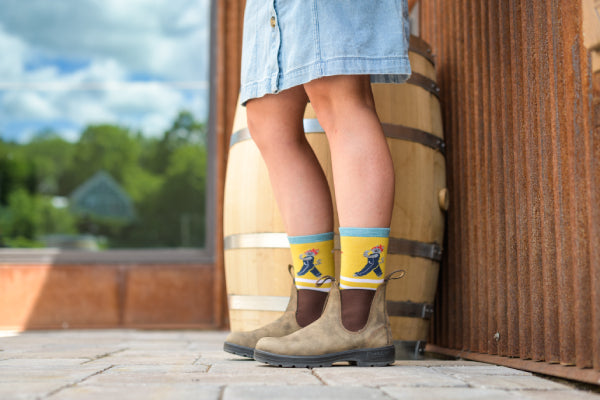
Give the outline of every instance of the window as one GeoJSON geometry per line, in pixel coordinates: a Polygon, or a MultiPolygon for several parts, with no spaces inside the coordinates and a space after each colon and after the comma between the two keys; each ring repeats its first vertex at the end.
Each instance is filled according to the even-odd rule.
{"type": "Polygon", "coordinates": [[[199,249],[207,244],[207,192],[210,188],[208,152],[210,0],[29,0],[3,0],[0,16],[0,172],[0,246],[13,249],[38,248],[104,250],[127,249],[199,249]]]}

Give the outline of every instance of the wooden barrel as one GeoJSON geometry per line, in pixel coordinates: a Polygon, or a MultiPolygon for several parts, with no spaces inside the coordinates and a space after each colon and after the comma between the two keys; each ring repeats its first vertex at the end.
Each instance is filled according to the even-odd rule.
{"type": "Polygon", "coordinates": [[[377,112],[384,128],[394,162],[395,172],[395,197],[386,267],[388,273],[399,267],[407,271],[403,279],[390,281],[387,292],[388,311],[398,358],[419,358],[423,351],[428,335],[442,252],[445,218],[445,212],[449,206],[446,185],[445,160],[445,148],[438,88],[435,82],[435,67],[430,56],[431,52],[427,44],[418,38],[411,38],[411,48],[410,57],[413,73],[407,84],[373,84],[373,90],[377,112]]]}
{"type": "MultiPolygon", "coordinates": [[[[387,264],[388,272],[400,267],[407,272],[405,278],[390,282],[387,293],[388,307],[397,354],[401,358],[416,358],[422,351],[428,335],[429,320],[432,314],[443,241],[444,211],[448,208],[445,173],[444,147],[441,114],[434,67],[428,46],[419,39],[412,37],[410,55],[413,72],[411,79],[405,84],[372,83],[377,110],[394,160],[396,187],[387,264]]],[[[287,303],[291,281],[285,268],[291,261],[286,234],[270,186],[266,168],[246,129],[245,108],[237,107],[229,156],[225,189],[225,266],[232,330],[247,330],[256,328],[277,318],[287,303]]],[[[309,103],[305,112],[304,126],[307,137],[325,172],[334,198],[330,155],[327,140],[309,103]]],[[[339,226],[336,211],[334,219],[336,233],[339,226]]],[[[336,256],[339,269],[339,251],[336,256]]]]}
{"type": "MultiPolygon", "coordinates": [[[[226,175],[224,205],[224,241],[226,282],[228,297],[230,324],[232,331],[243,331],[255,329],[277,318],[285,309],[290,294],[291,280],[287,267],[292,261],[284,225],[272,192],[266,167],[258,149],[250,137],[247,128],[245,108],[238,105],[236,112],[230,146],[226,175]]],[[[328,177],[332,176],[328,141],[320,129],[314,134],[307,133],[307,137],[328,177]]],[[[309,118],[305,124],[307,132],[315,125],[316,117],[307,111],[309,118]]],[[[330,188],[334,188],[330,177],[329,179],[330,188]]]]}

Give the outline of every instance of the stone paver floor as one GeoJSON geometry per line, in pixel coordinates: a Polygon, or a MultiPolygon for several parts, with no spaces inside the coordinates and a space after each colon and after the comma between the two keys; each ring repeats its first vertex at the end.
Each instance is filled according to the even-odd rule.
{"type": "Polygon", "coordinates": [[[191,399],[198,400],[265,399],[389,399],[549,399],[600,399],[600,395],[584,391],[518,370],[470,361],[425,360],[421,361],[397,361],[394,366],[382,368],[361,368],[344,365],[315,369],[286,369],[271,367],[221,351],[226,332],[185,331],[89,330],[67,330],[63,331],[36,331],[12,335],[0,332],[0,400],[23,399],[191,399]]]}

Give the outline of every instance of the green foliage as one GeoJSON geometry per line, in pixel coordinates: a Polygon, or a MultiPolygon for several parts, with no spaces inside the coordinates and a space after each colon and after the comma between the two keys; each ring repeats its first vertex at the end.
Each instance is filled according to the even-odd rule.
{"type": "Polygon", "coordinates": [[[38,180],[37,192],[52,195],[57,195],[65,192],[63,179],[65,172],[72,168],[75,152],[75,146],[62,138],[55,132],[46,130],[38,134],[27,144],[23,146],[23,153],[33,162],[38,180]]]}
{"type": "Polygon", "coordinates": [[[176,241],[180,245],[189,246],[198,246],[204,244],[204,238],[203,229],[198,229],[204,226],[205,194],[206,168],[206,148],[197,146],[185,145],[172,152],[166,174],[166,179],[162,189],[157,196],[157,211],[161,213],[168,222],[167,229],[163,229],[164,240],[169,240],[174,246],[176,241]],[[172,206],[178,204],[177,209],[172,206]]]}
{"type": "Polygon", "coordinates": [[[195,120],[192,114],[187,111],[181,111],[175,120],[171,128],[166,131],[161,141],[154,147],[155,153],[153,158],[154,162],[148,167],[155,172],[161,174],[166,171],[173,154],[179,147],[191,145],[204,148],[206,143],[206,125],[195,120]]]}
{"type": "Polygon", "coordinates": [[[34,162],[30,159],[24,153],[22,148],[15,144],[0,141],[0,206],[8,204],[8,198],[12,192],[23,189],[30,193],[35,193],[38,180],[34,162]]]}
{"type": "Polygon", "coordinates": [[[23,247],[40,247],[41,243],[39,239],[44,233],[59,233],[64,234],[75,233],[75,218],[65,209],[57,208],[53,205],[50,197],[36,194],[32,195],[22,188],[9,193],[7,206],[0,208],[0,231],[5,245],[23,247]]]}
{"type": "Polygon", "coordinates": [[[129,169],[136,167],[140,153],[140,144],[128,129],[111,125],[95,125],[87,127],[74,147],[73,167],[66,172],[65,181],[65,190],[70,193],[98,171],[103,170],[107,172],[118,182],[122,184],[124,175],[129,169]]]}
{"type": "Polygon", "coordinates": [[[0,228],[4,235],[8,237],[22,237],[30,240],[36,238],[40,232],[40,227],[42,218],[39,208],[39,200],[35,196],[31,196],[24,188],[19,188],[8,194],[8,203],[6,209],[3,208],[0,219],[0,228]]]}
{"type": "Polygon", "coordinates": [[[15,247],[43,247],[42,238],[47,235],[76,237],[80,235],[92,235],[98,239],[100,248],[145,247],[198,247],[204,244],[205,237],[206,157],[206,125],[196,120],[189,111],[181,111],[161,138],[149,138],[121,126],[109,125],[92,125],[85,128],[76,143],[65,141],[59,134],[47,130],[39,133],[27,144],[0,142],[0,245],[15,247]],[[133,222],[107,218],[86,214],[73,214],[70,209],[53,205],[53,196],[67,198],[99,171],[105,171],[121,186],[134,205],[136,218],[133,222]]]}

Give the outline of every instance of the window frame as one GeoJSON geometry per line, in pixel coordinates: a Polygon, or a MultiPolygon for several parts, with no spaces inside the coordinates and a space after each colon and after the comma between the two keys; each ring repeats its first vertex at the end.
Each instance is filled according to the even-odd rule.
{"type": "Polygon", "coordinates": [[[216,156],[217,152],[215,115],[216,86],[214,77],[216,73],[216,0],[210,0],[210,10],[208,14],[210,35],[208,48],[209,66],[209,108],[207,126],[207,149],[206,192],[205,243],[203,248],[143,248],[115,249],[96,251],[53,248],[0,248],[0,265],[13,264],[78,264],[82,265],[91,264],[214,264],[216,259],[216,241],[215,234],[217,230],[216,221],[216,185],[217,167],[216,156]]]}

